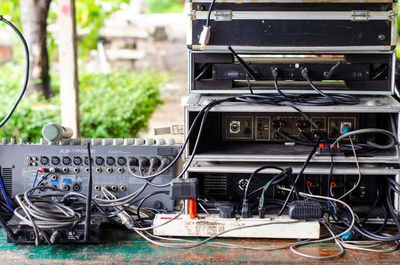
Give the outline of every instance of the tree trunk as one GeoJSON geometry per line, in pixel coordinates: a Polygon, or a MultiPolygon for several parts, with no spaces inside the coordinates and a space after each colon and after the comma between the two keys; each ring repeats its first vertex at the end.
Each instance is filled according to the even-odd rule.
{"type": "Polygon", "coordinates": [[[26,93],[31,93],[35,91],[41,92],[46,98],[50,98],[52,96],[53,92],[50,86],[49,63],[46,40],[47,34],[47,24],[46,20],[51,0],[19,0],[21,11],[21,17],[23,32],[29,48],[30,54],[30,61],[31,65],[30,72],[30,84],[26,93]]]}

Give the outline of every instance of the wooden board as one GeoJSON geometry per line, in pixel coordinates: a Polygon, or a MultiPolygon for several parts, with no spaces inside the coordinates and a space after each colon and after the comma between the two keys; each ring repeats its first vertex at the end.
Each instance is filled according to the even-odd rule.
{"type": "MultiPolygon", "coordinates": [[[[134,232],[115,230],[105,232],[104,244],[96,245],[47,246],[19,245],[6,243],[6,234],[0,229],[0,252],[1,264],[117,264],[134,264],[165,263],[226,264],[252,264],[256,263],[273,264],[283,264],[295,262],[299,264],[318,264],[322,262],[330,264],[399,264],[400,258],[400,250],[390,254],[379,254],[355,251],[347,251],[342,257],[329,260],[314,260],[301,257],[294,254],[288,250],[264,251],[219,248],[210,246],[203,246],[192,249],[169,249],[156,246],[140,238],[134,232]]],[[[294,241],[268,240],[257,240],[243,239],[239,240],[227,239],[220,239],[221,241],[244,245],[261,246],[280,244],[294,241]]],[[[335,253],[336,247],[332,244],[303,246],[302,251],[315,255],[327,255],[335,253]]]]}

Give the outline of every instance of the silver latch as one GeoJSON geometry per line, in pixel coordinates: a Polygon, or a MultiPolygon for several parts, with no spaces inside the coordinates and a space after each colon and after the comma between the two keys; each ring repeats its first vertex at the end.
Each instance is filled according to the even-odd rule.
{"type": "Polygon", "coordinates": [[[169,127],[165,127],[157,128],[154,129],[154,135],[165,135],[169,134],[176,135],[183,135],[184,131],[183,129],[183,125],[181,124],[176,124],[169,127]]]}
{"type": "Polygon", "coordinates": [[[192,10],[191,12],[187,14],[190,18],[192,21],[196,20],[196,11],[192,10]]]}
{"type": "Polygon", "coordinates": [[[354,10],[356,11],[352,11],[352,21],[368,21],[370,17],[370,12],[366,10],[354,10]]]}
{"type": "Polygon", "coordinates": [[[231,21],[232,19],[232,11],[230,10],[218,10],[214,11],[214,20],[217,21],[231,21]]]}

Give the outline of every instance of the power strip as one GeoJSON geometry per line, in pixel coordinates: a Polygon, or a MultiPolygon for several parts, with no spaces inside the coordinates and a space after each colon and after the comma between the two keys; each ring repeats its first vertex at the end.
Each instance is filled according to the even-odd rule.
{"type": "Polygon", "coordinates": [[[264,219],[256,218],[221,218],[217,215],[201,215],[193,219],[186,215],[179,217],[168,223],[167,222],[177,215],[172,214],[157,214],[154,220],[154,227],[153,234],[160,236],[202,237],[210,237],[227,230],[247,226],[255,225],[254,227],[244,228],[231,231],[223,234],[219,237],[252,238],[269,238],[292,239],[318,239],[320,236],[320,225],[318,221],[305,221],[293,222],[294,220],[286,216],[268,216],[264,219]],[[273,223],[279,222],[278,225],[273,223]]]}

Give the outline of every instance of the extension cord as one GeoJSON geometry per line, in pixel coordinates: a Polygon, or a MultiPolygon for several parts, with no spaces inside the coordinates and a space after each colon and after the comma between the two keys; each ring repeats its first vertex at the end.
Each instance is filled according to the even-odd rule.
{"type": "Polygon", "coordinates": [[[288,216],[267,216],[263,219],[257,218],[221,218],[217,215],[200,215],[193,219],[186,215],[181,216],[167,223],[166,223],[177,215],[172,214],[156,214],[153,225],[156,227],[153,231],[154,235],[163,236],[199,237],[208,237],[213,236],[226,230],[252,225],[261,225],[259,226],[234,230],[223,234],[219,237],[252,238],[270,238],[293,239],[319,239],[320,235],[320,225],[318,221],[302,221],[290,223],[297,220],[290,219],[288,216]],[[269,224],[277,222],[280,224],[269,224]]]}

